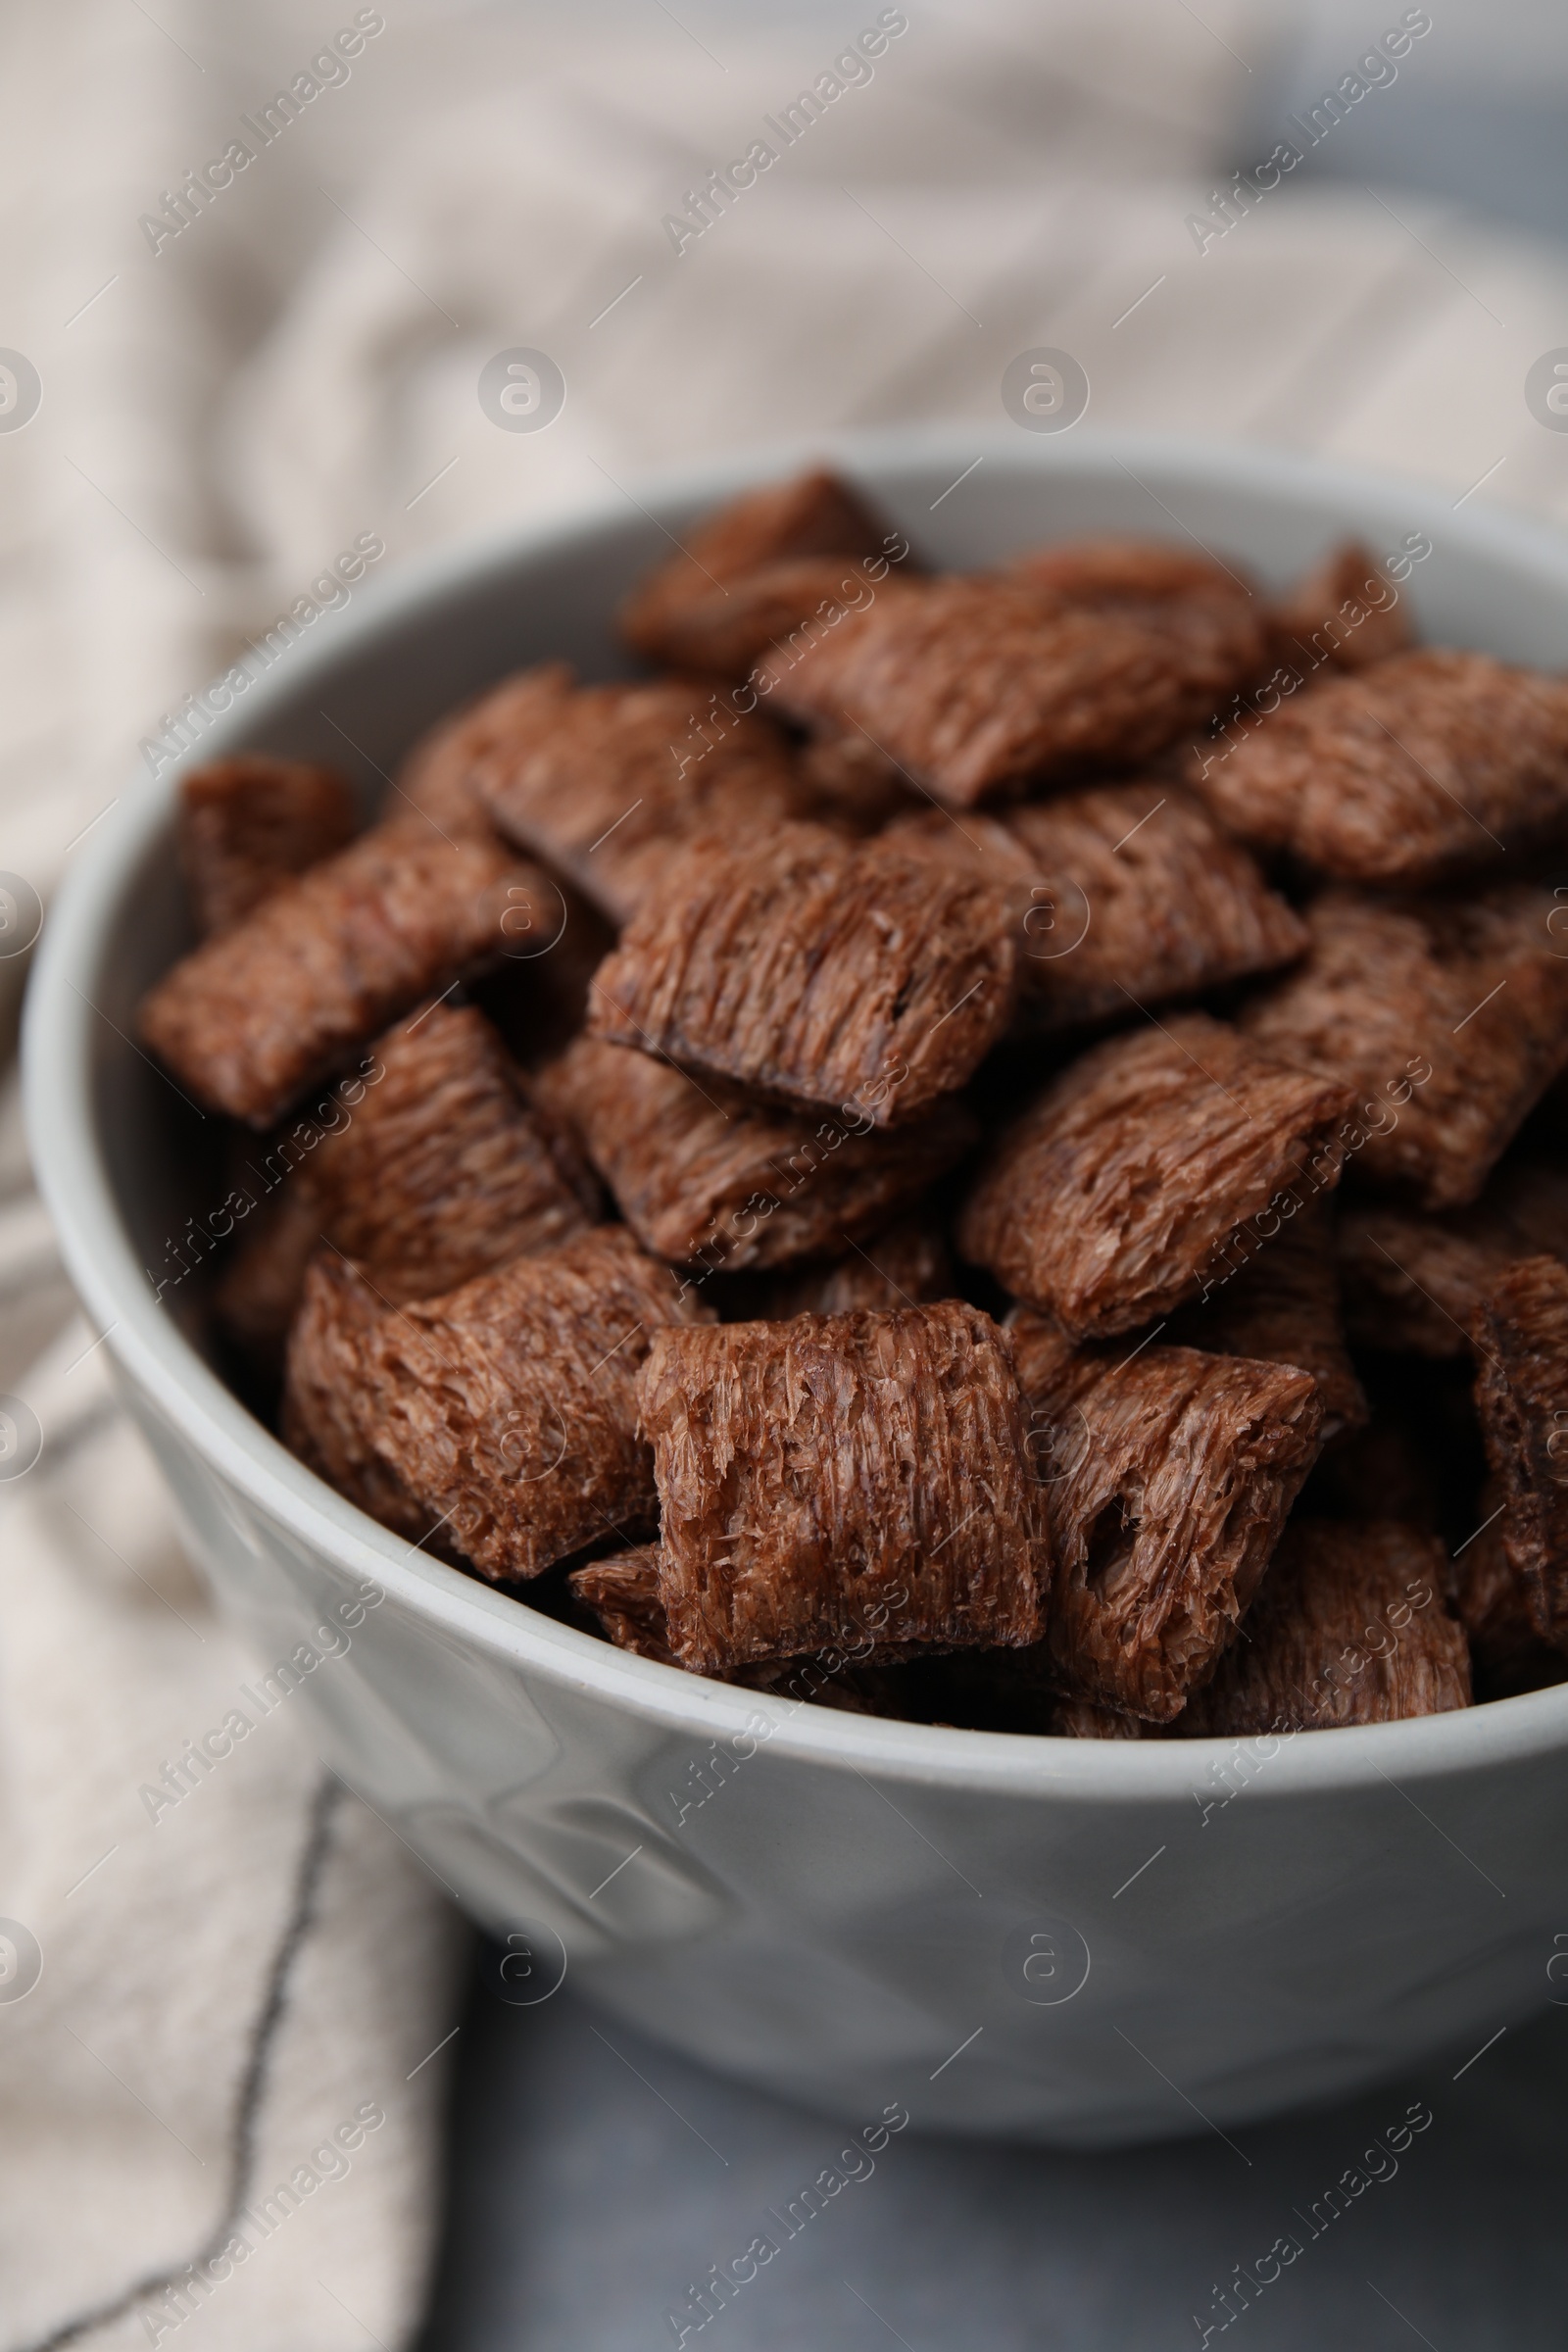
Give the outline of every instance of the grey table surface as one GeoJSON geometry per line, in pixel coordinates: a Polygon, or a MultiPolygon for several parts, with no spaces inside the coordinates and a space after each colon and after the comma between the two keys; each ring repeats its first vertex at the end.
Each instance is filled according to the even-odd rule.
{"type": "MultiPolygon", "coordinates": [[[[650,2352],[678,2343],[745,2352],[810,2345],[845,2352],[944,2352],[978,2344],[994,2352],[1146,2352],[1234,2340],[1256,2352],[1320,2352],[1330,2342],[1387,2352],[1560,2352],[1568,2333],[1568,2004],[1506,2032],[1481,2054],[1455,2049],[1357,2100],[1221,2135],[1208,2132],[1123,2153],[1088,2155],[900,2133],[874,2165],[787,2235],[790,2203],[838,2154],[847,2134],[828,2120],[757,2094],[648,2042],[565,1988],[541,2007],[509,2008],[477,1975],[459,2046],[445,2242],[422,2352],[650,2352]],[[705,2326],[689,2291],[762,2234],[778,2249],[705,2326]],[[1412,2107],[1432,2120],[1396,2155],[1388,2135],[1412,2107]],[[1364,2184],[1334,2203],[1324,2193],[1349,2172],[1364,2184]],[[1262,2267],[1268,2282],[1238,2291],[1234,2275],[1262,2267]],[[1267,2256],[1282,2235],[1300,2248],[1285,2265],[1267,2256]]],[[[1172,2090],[1172,2133],[1195,2124],[1172,2090]]]]}

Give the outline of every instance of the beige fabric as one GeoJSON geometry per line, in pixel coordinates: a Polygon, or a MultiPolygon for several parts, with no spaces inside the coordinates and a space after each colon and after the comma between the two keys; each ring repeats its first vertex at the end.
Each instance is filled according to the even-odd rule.
{"type": "MultiPolygon", "coordinates": [[[[581,498],[636,494],[639,471],[669,457],[897,418],[1001,419],[1000,373],[1029,344],[1065,346],[1090,373],[1093,421],[1288,442],[1568,516],[1567,445],[1529,416],[1521,382],[1568,315],[1561,261],[1450,220],[1430,205],[1289,183],[1202,251],[1189,224],[1233,152],[1269,153],[1249,114],[1272,23],[1235,0],[1194,10],[1009,0],[944,13],[923,7],[726,215],[677,252],[664,220],[884,11],[751,33],[687,12],[400,7],[212,206],[154,253],[140,220],[343,28],[381,12],[206,0],[60,0],[0,24],[0,217],[10,283],[2,339],[37,366],[44,405],[23,432],[0,433],[0,862],[46,894],[167,713],[365,532],[385,542],[380,571],[453,536],[581,498]],[[565,411],[538,435],[496,430],[475,397],[480,367],[511,345],[543,347],[566,375],[565,411]]],[[[24,2000],[0,1998],[0,2347],[15,2352],[200,2250],[228,2199],[237,2115],[312,1834],[320,1777],[304,1720],[283,1709],[156,1822],[137,1793],[255,1675],[178,1552],[157,1482],[78,1325],[25,1369],[68,1310],[7,1102],[0,1105],[0,1385],[24,1395],[48,1431],[39,1468],[0,1493],[0,1908],[42,1945],[43,1977],[24,2000]]],[[[411,2073],[451,2029],[448,1917],[384,1829],[348,1801],[326,1816],[318,1882],[258,2098],[252,2191],[263,2196],[368,2102],[387,2121],[176,2328],[138,2317],[150,2293],[77,2340],[336,2350],[410,2336],[439,2191],[434,2113],[445,2058],[411,2073]]]]}
{"type": "Polygon", "coordinates": [[[84,2339],[108,2346],[178,2341],[216,2348],[397,2341],[418,2305],[427,2255],[442,2061],[418,2065],[452,2029],[454,1922],[388,1829],[322,1776],[294,1691],[267,1690],[265,1669],[219,1625],[172,1536],[157,1471],[113,1400],[101,1350],[77,1319],[24,1383],[48,1441],[37,1469],[1,1494],[0,1910],[36,1939],[43,1972],[23,1995],[38,1962],[12,1925],[0,1922],[0,2302],[6,2345],[30,2344],[98,2307],[129,2306],[84,2339]],[[225,1724],[231,1751],[199,1773],[187,1746],[225,1724]],[[324,1842],[310,1887],[300,1880],[318,1823],[324,1842]],[[270,2030],[268,1992],[275,1985],[283,2006],[270,2030]]]}

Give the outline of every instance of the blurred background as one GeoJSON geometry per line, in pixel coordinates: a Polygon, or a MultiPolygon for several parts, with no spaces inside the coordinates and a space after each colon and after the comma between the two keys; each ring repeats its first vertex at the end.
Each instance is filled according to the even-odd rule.
{"type": "MultiPolygon", "coordinates": [[[[1568,432],[1541,389],[1568,331],[1568,16],[1557,1],[910,0],[906,7],[645,0],[550,8],[392,0],[56,0],[0,22],[0,864],[43,899],[189,695],[283,612],[329,630],[340,596],[318,586],[342,551],[375,542],[366,588],[430,549],[547,511],[632,498],[662,464],[761,441],[808,454],[843,429],[928,418],[1004,424],[1004,370],[1031,345],[1068,350],[1090,379],[1089,423],[1308,448],[1568,523],[1568,432]],[[719,208],[702,184],[824,76],[842,82],[753,187],[719,208]],[[543,429],[515,430],[485,388],[488,364],[518,348],[547,355],[565,390],[543,429]],[[870,26],[887,35],[871,72],[833,75],[849,41],[870,26]]],[[[130,2223],[99,2272],[84,2250],[128,2191],[136,2144],[95,2132],[63,2154],[42,2059],[22,2111],[4,2074],[38,2004],[0,2011],[0,2173],[17,2180],[40,2155],[58,2206],[73,2159],[95,2165],[92,2212],[48,2212],[45,2241],[0,2220],[0,2346],[158,2341],[308,2347],[411,2341],[436,2243],[430,2348],[839,2345],[1154,2347],[1243,2324],[1253,2347],[1560,2345],[1563,2022],[1552,2013],[1465,2080],[1390,2092],[1432,2101],[1441,2129],[1279,2297],[1227,2323],[1213,2295],[1379,2128],[1370,2108],[1253,2132],[1241,2165],[1213,2140],[1111,2160],[909,2142],[747,2296],[705,2319],[695,2286],[829,2153],[830,2130],[600,2031],[569,1990],[534,2009],[498,1999],[479,1970],[388,2199],[345,2183],[315,2243],[383,2288],[374,2305],[304,2277],[265,2323],[216,2301],[175,2317],[82,2318],[137,2238],[130,2223]],[[451,2161],[436,2128],[452,2066],[451,2161]]],[[[0,1387],[12,1388],[70,1309],[35,1202],[11,1083],[0,1107],[0,1387]]],[[[37,1758],[25,1688],[5,1683],[3,1838],[17,1838],[37,1758]]],[[[92,1750],[92,1686],[84,1669],[59,1699],[56,1757],[92,1750]]],[[[106,2037],[130,1999],[108,1969],[87,1989],[106,2037]]],[[[9,1025],[25,957],[0,960],[9,1025]]]]}

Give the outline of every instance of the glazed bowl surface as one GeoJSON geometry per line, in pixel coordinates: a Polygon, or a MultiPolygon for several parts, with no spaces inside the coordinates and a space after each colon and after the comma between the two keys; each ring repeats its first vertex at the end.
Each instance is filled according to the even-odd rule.
{"type": "Polygon", "coordinates": [[[708,506],[816,456],[844,465],[936,564],[973,567],[1044,539],[1110,530],[1234,553],[1276,586],[1348,532],[1384,558],[1429,544],[1403,582],[1423,637],[1557,668],[1568,650],[1568,538],[1432,491],[1265,452],[1141,437],[952,429],[822,441],[707,465],[364,586],[207,724],[184,758],[134,779],[80,852],[50,913],[29,991],[24,1051],[31,1148],[69,1268],[222,1605],[270,1668],[368,1585],[369,1602],[347,1649],[300,1682],[321,1748],[485,1927],[514,1939],[514,1986],[544,1999],[565,1973],[612,2011],[708,2063],[857,2124],[901,2101],[916,2127],[1106,2146],[1248,2121],[1352,2090],[1443,2047],[1467,2051],[1549,1998],[1553,1936],[1568,1923],[1568,1686],[1433,1719],[1255,1740],[1121,1742],[1019,1738],[851,1716],[705,1682],[613,1649],[402,1544],[318,1482],[246,1409],[204,1354],[195,1284],[155,1293],[172,1240],[221,1200],[210,1134],[127,1039],[137,998],[191,939],[172,853],[172,796],[181,766],[244,748],[324,759],[356,776],[370,809],[413,736],[457,702],[525,662],[564,654],[588,679],[628,673],[609,621],[624,588],[708,506]]]}

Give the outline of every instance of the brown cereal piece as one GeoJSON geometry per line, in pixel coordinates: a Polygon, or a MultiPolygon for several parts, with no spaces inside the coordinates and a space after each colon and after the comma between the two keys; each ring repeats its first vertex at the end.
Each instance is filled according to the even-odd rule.
{"type": "Polygon", "coordinates": [[[743,493],[710,514],[686,536],[685,559],[725,581],[749,574],[767,564],[805,556],[853,554],[874,548],[887,530],[886,518],[851,484],[827,467],[818,466],[783,482],[743,493]]]}
{"type": "MultiPolygon", "coordinates": [[[[763,1660],[733,1669],[728,1678],[737,1684],[847,1712],[900,1714],[899,1669],[910,1654],[906,1646],[857,1643],[855,1657],[847,1659],[842,1651],[813,1656],[763,1660]]],[[[651,1544],[572,1571],[566,1580],[574,1597],[596,1617],[605,1636],[617,1646],[677,1669],[682,1664],[669,1645],[661,1582],[661,1547],[651,1544]]]]}
{"type": "Polygon", "coordinates": [[[368,1340],[362,1415],[379,1454],[446,1526],[455,1548],[492,1581],[526,1579],[607,1533],[651,1519],[655,1500],[650,1451],[636,1435],[635,1377],[652,1336],[661,1326],[704,1311],[678,1298],[669,1272],[642,1254],[623,1228],[597,1228],[541,1256],[520,1258],[453,1292],[383,1316],[368,1340]]]}
{"type": "Polygon", "coordinates": [[[657,663],[693,673],[739,677],[767,645],[801,621],[845,570],[846,560],[878,558],[899,535],[841,477],[819,467],[782,484],[770,485],[739,496],[689,531],[683,548],[646,576],[620,610],[620,631],[633,648],[657,663]],[[829,588],[809,587],[813,573],[827,577],[829,588]]]}
{"type": "Polygon", "coordinates": [[[1356,1344],[1439,1359],[1461,1356],[1471,1345],[1486,1285],[1513,1256],[1504,1228],[1487,1213],[1482,1202],[1436,1217],[1389,1203],[1351,1200],[1342,1217],[1337,1241],[1348,1331],[1356,1344]]]}
{"type": "Polygon", "coordinates": [[[1193,1696],[1179,1728],[1187,1737],[1234,1737],[1392,1721],[1457,1710],[1472,1703],[1469,1659],[1463,1629],[1444,1609],[1446,1562],[1442,1545],[1419,1530],[1387,1520],[1356,1523],[1302,1519],[1288,1526],[1242,1634],[1207,1686],[1193,1696]]]}
{"type": "Polygon", "coordinates": [[[1078,1336],[1123,1332],[1157,1318],[1219,1279],[1221,1254],[1232,1233],[1291,1187],[1338,1182],[1342,1149],[1336,1133],[1352,1100],[1346,1089],[1258,1047],[1225,1024],[1195,1012],[1108,1040],[1071,1063],[1003,1136],[961,1213],[956,1240],[962,1257],[991,1271],[1013,1295],[1049,1311],[1078,1336]]]}
{"type": "Polygon", "coordinates": [[[1250,855],[1219,832],[1197,801],[1172,783],[1152,782],[1102,785],[1060,794],[996,817],[972,813],[959,820],[930,808],[897,822],[885,837],[894,845],[927,854],[948,865],[966,858],[1007,894],[1018,949],[1019,1013],[1025,1024],[1050,1031],[1076,1028],[1290,962],[1307,946],[1306,928],[1286,902],[1268,887],[1250,855]]]}
{"type": "Polygon", "coordinates": [[[936,1224],[915,1214],[867,1239],[834,1263],[792,1266],[758,1278],[743,1277],[723,1287],[722,1298],[715,1295],[723,1321],[786,1320],[800,1313],[841,1315],[863,1309],[884,1311],[929,1303],[958,1295],[956,1274],[945,1238],[936,1224]]]}
{"type": "Polygon", "coordinates": [[[668,1666],[680,1665],[668,1643],[664,1607],[660,1587],[660,1545],[652,1544],[593,1562],[568,1574],[567,1583],[573,1595],[597,1618],[607,1638],[616,1646],[668,1666]]]}
{"type": "Polygon", "coordinates": [[[662,887],[628,927],[595,982],[592,1032],[792,1102],[860,1107],[878,1127],[909,1119],[962,1084],[1007,1024],[1016,956],[1001,895],[966,869],[947,873],[879,840],[852,847],[816,827],[787,826],[750,853],[711,839],[692,845],[668,870],[662,887]]]}
{"type": "Polygon", "coordinates": [[[506,951],[512,895],[537,887],[540,878],[497,844],[471,839],[445,840],[416,816],[379,823],[342,852],[276,890],[243,921],[183,957],[143,999],[139,1016],[142,1038],[199,1102],[262,1129],[402,1012],[506,951]]]}
{"type": "Polygon", "coordinates": [[[683,673],[704,679],[732,680],[745,678],[759,659],[812,640],[824,627],[835,626],[848,612],[867,607],[888,572],[889,556],[880,553],[861,556],[806,556],[774,562],[737,578],[721,589],[710,588],[678,612],[667,613],[660,632],[663,644],[657,658],[683,673]]]}
{"type": "Polygon", "coordinates": [[[1345,881],[1417,884],[1483,863],[1568,819],[1568,682],[1466,652],[1415,651],[1399,654],[1352,676],[1333,676],[1278,706],[1246,740],[1224,753],[1200,752],[1192,760],[1191,780],[1228,829],[1257,847],[1291,852],[1309,867],[1345,881]]]}
{"type": "Polygon", "coordinates": [[[1568,1062],[1568,961],[1555,955],[1544,923],[1553,902],[1543,887],[1499,885],[1473,898],[1440,896],[1385,901],[1345,889],[1326,890],[1305,911],[1312,943],[1301,965],[1243,1008],[1241,1024],[1255,1041],[1362,1090],[1355,1154],[1358,1174],[1415,1195],[1429,1210],[1457,1207],[1476,1200],[1497,1158],[1548,1083],[1568,1062]]]}
{"type": "Polygon", "coordinates": [[[357,1071],[318,1105],[316,1115],[244,1154],[232,1171],[233,1197],[255,1200],[214,1293],[214,1313],[228,1339],[264,1372],[277,1368],[313,1250],[324,1239],[354,1259],[384,1304],[442,1292],[516,1254],[531,1253],[585,1228],[603,1207],[599,1188],[572,1141],[533,1101],[496,1032],[479,1012],[447,1004],[425,1008],[373,1044],[357,1071]]]}
{"type": "Polygon", "coordinates": [[[762,839],[776,823],[805,812],[809,801],[782,740],[762,717],[743,716],[679,681],[577,687],[567,664],[552,662],[514,683],[519,701],[527,687],[531,708],[477,759],[471,772],[472,787],[499,831],[563,873],[615,923],[625,922],[665,872],[674,844],[696,831],[711,829],[741,843],[762,839]]]}
{"type": "Polygon", "coordinates": [[[1157,1722],[1172,1721],[1232,1638],[1253,1598],[1292,1503],[1320,1447],[1323,1408],[1315,1380],[1302,1369],[1152,1344],[1129,1355],[1097,1348],[1076,1352],[1045,1317],[1020,1309],[1012,1324],[1018,1375],[1031,1408],[1030,1455],[1047,1512],[1057,1572],[1043,1642],[1026,1665],[1063,1693],[1157,1722]]]}
{"type": "Polygon", "coordinates": [[[1509,1559],[1504,1531],[1506,1505],[1496,1481],[1489,1479],[1478,1507],[1487,1515],[1471,1540],[1460,1546],[1448,1568],[1449,1604],[1468,1635],[1477,1699],[1493,1699],[1568,1681],[1568,1656],[1561,1645],[1544,1642],[1534,1619],[1530,1590],[1509,1559]]]}
{"type": "Polygon", "coordinates": [[[1337,1236],[1349,1334],[1360,1345],[1441,1358],[1460,1356],[1473,1341],[1483,1295],[1495,1275],[1512,1259],[1543,1252],[1568,1261],[1568,1174],[1549,1160],[1524,1157],[1504,1159],[1479,1200],[1464,1208],[1434,1215],[1384,1202],[1352,1203],[1341,1218],[1337,1236]]]}
{"type": "Polygon", "coordinates": [[[1489,1288],[1479,1316],[1476,1396],[1489,1462],[1507,1504],[1500,1525],[1506,1557],[1526,1592],[1537,1631],[1550,1642],[1568,1643],[1568,1269],[1554,1257],[1537,1256],[1512,1263],[1489,1288]]]}
{"type": "Polygon", "coordinates": [[[1255,663],[1255,648],[1239,670],[1202,632],[1187,636],[1157,618],[1067,607],[1017,580],[949,576],[931,581],[888,580],[869,606],[762,661],[756,674],[785,712],[829,735],[858,730],[945,803],[959,808],[1087,765],[1129,765],[1149,758],[1202,719],[1255,663]]]}
{"type": "Polygon", "coordinates": [[[634,1049],[583,1038],[540,1076],[544,1101],[573,1128],[644,1248],[671,1261],[727,1268],[767,1267],[835,1250],[868,1233],[954,1164],[976,1140],[978,1127],[960,1104],[890,1133],[876,1131],[861,1113],[858,1132],[843,1120],[775,1109],[724,1085],[701,1084],[672,1065],[634,1049]]]}
{"type": "Polygon", "coordinates": [[[176,827],[179,861],[192,902],[198,931],[205,937],[229,929],[284,882],[345,847],[360,828],[355,797],[347,780],[333,770],[293,760],[245,753],[190,770],[181,780],[176,827]]]}
{"type": "MultiPolygon", "coordinates": [[[[525,743],[537,714],[539,667],[514,673],[446,714],[417,740],[397,770],[387,813],[418,814],[445,837],[494,838],[494,827],[473,787],[477,764],[491,752],[520,736],[525,743]]],[[[564,664],[545,664],[544,669],[569,675],[564,664]]]]}
{"type": "Polygon", "coordinates": [[[641,1424],[653,1442],[662,1517],[662,1585],[671,1645],[684,1664],[709,1673],[872,1637],[880,1643],[1012,1645],[1036,1640],[1050,1568],[1050,1546],[1022,1455],[1023,1413],[1008,1344],[980,1310],[954,1300],[915,1309],[657,1334],[639,1382],[641,1424]]]}
{"type": "Polygon", "coordinates": [[[275,1373],[303,1296],[307,1268],[322,1238],[323,1221],[318,1198],[306,1170],[302,1169],[250,1212],[213,1294],[213,1308],[218,1324],[229,1341],[258,1367],[275,1373]]]}
{"type": "Polygon", "coordinates": [[[1007,564],[1006,576],[1028,585],[1051,610],[1086,612],[1138,623],[1172,637],[1219,684],[1215,697],[1258,669],[1268,645],[1266,607],[1255,585],[1242,570],[1163,543],[1102,537],[1059,543],[1028,551],[1007,564]]]}
{"type": "Polygon", "coordinates": [[[1347,1347],[1330,1203],[1320,1198],[1296,1211],[1260,1239],[1249,1262],[1210,1291],[1207,1297],[1179,1310],[1167,1326],[1166,1342],[1220,1353],[1299,1366],[1316,1378],[1324,1407],[1323,1441],[1367,1421],[1368,1402],[1347,1347]]]}
{"type": "MultiPolygon", "coordinates": [[[[1084,1352],[1079,1342],[1049,1313],[1017,1302],[1009,1309],[1004,1327],[1010,1335],[1018,1380],[1031,1411],[1029,1451],[1032,1468],[1041,1479],[1053,1479],[1061,1467],[1053,1416],[1034,1408],[1075,1367],[1084,1352]]],[[[1125,1355],[1126,1350],[1118,1346],[1116,1355],[1125,1355]]]]}
{"type": "Polygon", "coordinates": [[[385,1311],[356,1268],[333,1250],[321,1249],[308,1266],[302,1299],[288,1339],[280,1426],[284,1443],[317,1473],[379,1522],[418,1543],[431,1532],[436,1514],[426,1509],[377,1449],[366,1416],[368,1353],[385,1311]]]}
{"type": "Polygon", "coordinates": [[[1412,640],[1408,610],[1390,576],[1357,540],[1345,540],[1330,547],[1270,614],[1277,651],[1282,659],[1307,671],[1326,661],[1343,670],[1359,671],[1406,650],[1412,640]]]}
{"type": "Polygon", "coordinates": [[[359,1264],[379,1296],[389,1304],[435,1297],[520,1256],[540,1254],[580,1233],[591,1223],[595,1189],[553,1149],[553,1134],[530,1109],[525,1083],[492,1026],[476,1008],[435,1003],[379,1038],[371,1051],[375,1073],[359,1103],[322,1145],[312,1171],[331,1242],[359,1264]]]}

